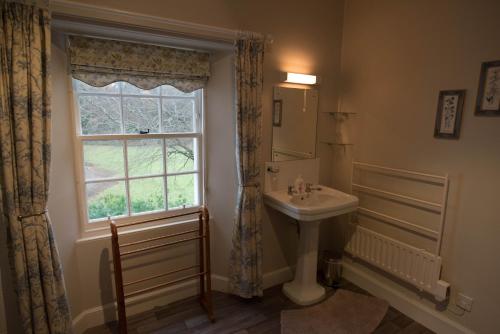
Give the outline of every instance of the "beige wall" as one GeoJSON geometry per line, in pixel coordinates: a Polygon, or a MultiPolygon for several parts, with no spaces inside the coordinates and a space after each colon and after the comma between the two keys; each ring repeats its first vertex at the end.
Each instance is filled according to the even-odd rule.
{"type": "MultiPolygon", "coordinates": [[[[111,7],[116,9],[235,29],[250,30],[272,35],[275,41],[265,56],[263,153],[262,165],[271,158],[271,118],[272,86],[279,82],[279,71],[288,71],[314,73],[322,77],[319,102],[321,111],[328,111],[336,108],[340,68],[340,50],[342,31],[343,1],[313,0],[305,8],[302,2],[290,1],[285,5],[280,1],[206,1],[199,0],[190,2],[168,1],[80,1],[85,3],[111,7]]],[[[79,221],[73,161],[74,157],[71,129],[70,104],[66,74],[67,68],[62,41],[54,36],[52,69],[53,73],[53,160],[49,207],[62,260],[70,303],[74,317],[89,309],[108,303],[112,300],[112,285],[110,281],[109,240],[105,239],[79,242],[79,221]]],[[[213,63],[214,75],[207,91],[207,149],[208,203],[214,218],[212,230],[214,240],[212,257],[214,274],[227,277],[236,190],[233,95],[232,90],[232,57],[220,54],[213,63]]],[[[284,216],[264,209],[264,272],[268,273],[295,263],[296,235],[294,226],[284,216]]],[[[319,147],[318,151],[323,161],[322,178],[324,183],[331,183],[331,172],[328,167],[331,159],[330,147],[319,147]]],[[[320,117],[321,131],[326,132],[331,124],[329,116],[325,114],[320,117]]],[[[113,315],[107,308],[104,313],[104,318],[109,320],[113,315]]]]}
{"type": "MultiPolygon", "coordinates": [[[[449,173],[451,178],[450,203],[443,248],[444,263],[443,276],[452,285],[452,299],[459,290],[474,298],[472,312],[457,317],[447,310],[443,313],[479,333],[498,333],[500,329],[500,269],[498,258],[500,251],[500,225],[496,209],[499,203],[500,176],[500,118],[474,117],[474,108],[481,62],[500,59],[500,21],[498,17],[500,2],[457,0],[450,1],[350,0],[346,2],[342,59],[342,73],[343,85],[342,110],[360,113],[356,121],[357,139],[354,154],[356,160],[403,168],[440,173],[449,173]],[[434,139],[433,132],[439,89],[467,89],[460,140],[434,139]]],[[[344,158],[342,169],[351,162],[344,158]]]]}
{"type": "MultiPolygon", "coordinates": [[[[278,71],[310,72],[321,76],[319,109],[324,112],[337,110],[340,82],[340,50],[342,44],[342,110],[359,112],[355,122],[356,135],[354,154],[356,160],[437,173],[451,173],[450,207],[444,243],[444,278],[452,284],[453,296],[459,290],[475,298],[472,312],[459,317],[445,311],[446,315],[481,333],[496,333],[500,327],[500,290],[497,284],[500,280],[500,271],[496,254],[500,253],[500,226],[493,208],[498,202],[500,159],[500,118],[482,118],[472,115],[481,61],[500,59],[499,1],[423,1],[348,0],[344,13],[343,1],[236,1],[226,0],[204,1],[163,1],[82,0],[78,2],[140,13],[235,29],[250,30],[272,34],[275,41],[265,56],[263,161],[270,160],[272,86],[279,81],[278,71]],[[467,89],[460,141],[434,139],[432,135],[439,89],[467,89]],[[346,19],[342,36],[343,15],[346,19]]],[[[98,272],[107,266],[96,257],[91,261],[77,261],[79,254],[86,255],[85,249],[103,250],[108,246],[103,242],[77,252],[78,222],[71,151],[68,106],[63,78],[65,73],[62,50],[55,49],[53,54],[60,67],[54,69],[54,159],[51,198],[51,213],[64,267],[69,296],[74,315],[101,302],[98,272]],[[82,293],[82,278],[91,281],[92,288],[82,293]]],[[[214,195],[215,225],[214,270],[221,275],[226,275],[234,206],[230,199],[236,188],[215,181],[207,190],[214,195]]],[[[279,214],[265,209],[264,236],[264,272],[271,272],[293,262],[294,231],[279,214]]],[[[319,145],[318,153],[322,160],[321,181],[344,189],[348,187],[351,152],[319,145]]],[[[218,156],[227,158],[220,167],[216,164],[208,164],[208,176],[215,180],[223,179],[228,174],[234,183],[235,174],[232,168],[234,147],[228,146],[217,152],[217,143],[230,141],[235,136],[232,128],[226,132],[221,131],[208,142],[218,156]]],[[[222,121],[234,116],[228,103],[230,96],[212,101],[221,107],[222,113],[213,116],[222,121]]],[[[319,136],[326,139],[332,130],[333,123],[328,114],[319,115],[319,136]]],[[[230,58],[217,63],[222,77],[230,78],[230,58]]]]}
{"type": "Polygon", "coordinates": [[[74,168],[74,157],[72,135],[72,126],[70,92],[68,81],[66,57],[64,50],[64,40],[59,36],[53,36],[52,53],[52,71],[53,89],[52,108],[53,112],[52,121],[52,155],[50,192],[48,205],[63,267],[68,296],[72,309],[76,312],[81,312],[80,293],[81,282],[78,269],[78,261],[76,261],[76,241],[79,237],[80,226],[78,225],[79,217],[74,168]]]}

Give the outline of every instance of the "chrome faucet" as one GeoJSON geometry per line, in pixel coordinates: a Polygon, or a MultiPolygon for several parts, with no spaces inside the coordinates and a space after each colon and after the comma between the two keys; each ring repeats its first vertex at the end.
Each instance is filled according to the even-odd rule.
{"type": "Polygon", "coordinates": [[[306,183],[305,192],[308,193],[312,193],[314,191],[321,191],[322,189],[322,188],[318,186],[314,188],[312,183],[306,183]]]}

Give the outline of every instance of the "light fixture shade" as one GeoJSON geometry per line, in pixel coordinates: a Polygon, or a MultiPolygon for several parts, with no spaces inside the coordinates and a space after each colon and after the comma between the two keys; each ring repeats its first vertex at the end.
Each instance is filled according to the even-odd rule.
{"type": "Polygon", "coordinates": [[[317,83],[317,77],[314,75],[303,74],[287,72],[286,74],[286,78],[285,82],[289,83],[304,84],[313,85],[317,83]]]}

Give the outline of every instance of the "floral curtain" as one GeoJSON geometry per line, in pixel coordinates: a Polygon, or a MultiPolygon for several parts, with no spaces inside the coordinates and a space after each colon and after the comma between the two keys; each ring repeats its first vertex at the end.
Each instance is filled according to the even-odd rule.
{"type": "Polygon", "coordinates": [[[237,208],[233,232],[232,249],[230,261],[230,292],[245,298],[250,298],[254,296],[262,296],[263,289],[262,276],[262,236],[261,217],[260,158],[260,152],[262,117],[262,108],[261,99],[263,83],[263,69],[264,41],[261,37],[247,36],[236,41],[235,54],[235,65],[237,106],[237,162],[239,183],[237,208]]]}
{"type": "Polygon", "coordinates": [[[3,229],[7,232],[8,250],[24,333],[44,333],[61,334],[71,332],[71,324],[62,271],[49,217],[45,214],[49,183],[50,149],[50,80],[48,70],[50,54],[50,17],[47,8],[37,7],[34,1],[1,1],[0,6],[0,163],[0,215],[3,229]]]}
{"type": "Polygon", "coordinates": [[[116,81],[126,81],[138,87],[148,90],[164,84],[173,86],[182,91],[187,93],[204,87],[209,78],[210,72],[209,53],[172,48],[161,46],[79,36],[69,36],[69,56],[72,75],[75,78],[93,86],[101,87],[116,81]]]}

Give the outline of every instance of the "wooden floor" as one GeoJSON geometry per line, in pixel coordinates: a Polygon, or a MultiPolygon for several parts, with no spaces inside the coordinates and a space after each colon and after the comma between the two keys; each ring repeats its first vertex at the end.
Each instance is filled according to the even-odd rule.
{"type": "MultiPolygon", "coordinates": [[[[299,308],[281,293],[281,286],[278,286],[265,290],[263,298],[256,300],[248,300],[218,292],[213,293],[214,308],[216,317],[216,323],[210,323],[195,297],[176,302],[166,306],[156,308],[147,312],[128,318],[129,334],[137,333],[174,334],[196,333],[203,334],[227,334],[231,333],[244,334],[261,334],[280,333],[280,311],[288,309],[299,308]]],[[[380,334],[398,333],[415,334],[428,334],[432,332],[391,307],[375,333],[380,334]]],[[[88,330],[85,334],[117,333],[116,323],[105,325],[88,330]]],[[[341,284],[341,288],[364,294],[369,294],[347,281],[341,284]]],[[[330,288],[327,292],[329,296],[334,294],[334,290],[330,288]]]]}

